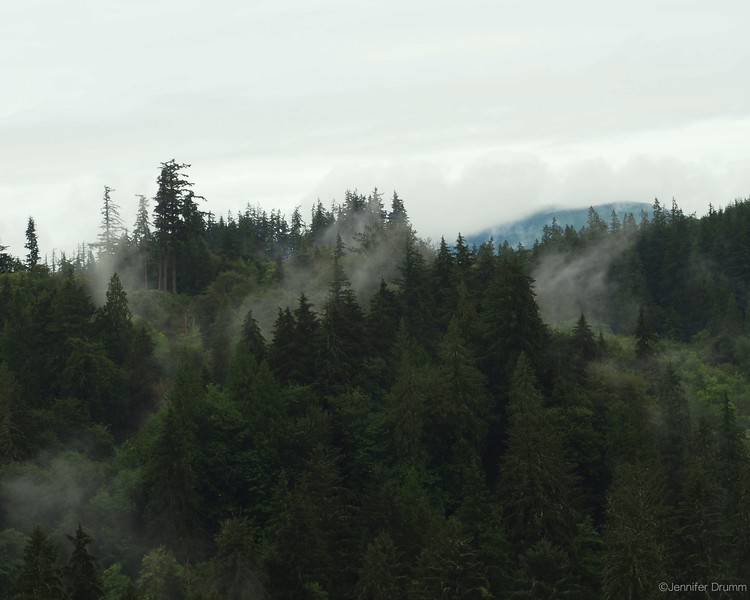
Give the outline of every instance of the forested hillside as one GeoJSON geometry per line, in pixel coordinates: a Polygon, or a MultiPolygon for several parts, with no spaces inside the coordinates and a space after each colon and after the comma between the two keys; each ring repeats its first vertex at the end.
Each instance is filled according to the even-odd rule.
{"type": "Polygon", "coordinates": [[[26,231],[28,255],[16,258],[0,250],[0,598],[373,600],[507,598],[660,598],[659,582],[721,584],[706,597],[742,597],[734,587],[750,583],[750,464],[748,458],[750,343],[747,315],[750,286],[750,202],[737,201],[700,219],[656,202],[648,213],[599,215],[593,208],[583,229],[552,222],[532,248],[454,242],[421,240],[398,194],[346,192],[342,204],[313,206],[309,218],[251,207],[217,218],[189,179],[188,165],[163,162],[152,199],[141,197],[136,224],[126,232],[113,189],[104,188],[101,237],[85,251],[44,262],[31,218],[26,231]]]}

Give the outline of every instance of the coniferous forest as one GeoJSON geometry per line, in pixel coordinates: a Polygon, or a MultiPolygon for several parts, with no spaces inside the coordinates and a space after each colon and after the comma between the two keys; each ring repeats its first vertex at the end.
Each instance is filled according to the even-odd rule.
{"type": "Polygon", "coordinates": [[[26,256],[13,256],[0,247],[0,597],[11,599],[277,599],[281,600],[558,599],[739,598],[750,582],[750,469],[747,434],[750,411],[750,201],[738,201],[700,217],[684,214],[675,201],[635,214],[600,215],[592,208],[582,230],[553,221],[531,248],[514,248],[493,239],[471,247],[462,236],[439,242],[421,239],[399,194],[346,192],[341,203],[287,215],[250,206],[217,218],[190,178],[189,165],[163,162],[151,196],[139,197],[136,223],[123,224],[116,189],[103,188],[100,237],[71,257],[39,248],[33,218],[26,223],[26,256]],[[708,591],[660,592],[661,584],[707,583],[708,591]]]}

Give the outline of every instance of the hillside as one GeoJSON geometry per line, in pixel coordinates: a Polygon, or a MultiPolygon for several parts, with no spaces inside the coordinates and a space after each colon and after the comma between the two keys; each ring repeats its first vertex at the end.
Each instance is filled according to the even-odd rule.
{"type": "MultiPolygon", "coordinates": [[[[27,257],[2,256],[0,282],[0,597],[263,599],[602,598],[656,598],[659,582],[717,582],[725,592],[741,592],[750,575],[750,469],[747,432],[750,425],[750,337],[747,314],[750,285],[750,202],[739,201],[700,219],[656,202],[642,218],[608,219],[588,209],[584,226],[550,223],[537,244],[525,249],[484,241],[474,247],[463,238],[433,248],[420,239],[401,198],[349,192],[330,211],[317,202],[306,219],[248,208],[219,219],[205,212],[190,183],[185,164],[163,163],[152,208],[145,199],[133,233],[106,227],[92,251],[43,265],[31,231],[27,257]]],[[[115,210],[105,194],[103,212],[115,210]]]]}

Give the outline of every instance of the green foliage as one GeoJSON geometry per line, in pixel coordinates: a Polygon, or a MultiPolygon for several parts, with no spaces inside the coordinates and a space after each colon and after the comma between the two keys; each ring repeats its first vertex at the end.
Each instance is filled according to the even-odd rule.
{"type": "Polygon", "coordinates": [[[184,583],[180,575],[179,565],[172,554],[161,545],[149,552],[143,557],[137,581],[137,589],[142,600],[182,600],[184,596],[184,583]]]}
{"type": "Polygon", "coordinates": [[[386,213],[380,192],[347,191],[343,205],[314,206],[310,228],[296,209],[289,223],[281,211],[250,207],[218,218],[200,211],[183,164],[163,162],[155,198],[155,235],[151,235],[147,202],[143,196],[132,238],[104,235],[101,262],[83,252],[42,268],[30,242],[26,268],[0,251],[0,517],[0,597],[65,597],[63,573],[78,597],[203,599],[234,598],[653,598],[660,579],[745,581],[749,573],[748,444],[750,398],[746,303],[750,294],[750,202],[738,202],[699,219],[655,202],[653,217],[612,214],[606,223],[592,208],[584,230],[552,221],[532,251],[487,241],[430,244],[418,238],[396,193],[386,213]],[[586,316],[547,330],[536,303],[531,272],[550,258],[569,266],[606,253],[610,266],[601,279],[605,309],[581,302],[596,317],[599,342],[586,316]],[[61,571],[53,545],[40,529],[25,546],[24,534],[42,522],[56,539],[86,522],[96,546],[79,527],[69,568],[61,571]],[[95,309],[87,290],[99,288],[94,276],[114,270],[102,308],[95,309]],[[32,581],[27,564],[45,564],[43,575],[32,581]]]}
{"type": "Polygon", "coordinates": [[[104,594],[101,580],[95,565],[95,559],[89,552],[87,547],[91,542],[91,538],[84,532],[79,524],[74,536],[66,535],[74,547],[64,572],[70,596],[78,600],[100,600],[104,594]]]}
{"type": "Polygon", "coordinates": [[[669,528],[663,493],[663,480],[658,472],[648,464],[623,463],[618,470],[607,503],[607,525],[603,535],[604,547],[602,585],[603,599],[634,598],[658,598],[660,593],[654,582],[664,581],[669,569],[666,539],[669,528]]]}
{"type": "Polygon", "coordinates": [[[41,527],[37,526],[33,531],[23,551],[23,562],[18,577],[17,587],[21,597],[30,600],[58,600],[63,597],[63,586],[61,576],[61,570],[58,564],[57,551],[55,546],[41,527]]]}

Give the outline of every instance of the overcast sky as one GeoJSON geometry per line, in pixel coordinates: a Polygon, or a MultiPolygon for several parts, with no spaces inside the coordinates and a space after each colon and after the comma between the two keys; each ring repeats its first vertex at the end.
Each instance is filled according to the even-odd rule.
{"type": "Polygon", "coordinates": [[[368,193],[375,185],[389,197],[397,189],[420,235],[439,239],[513,219],[542,206],[676,199],[687,212],[704,213],[710,201],[716,206],[750,195],[750,4],[744,1],[534,2],[530,1],[362,0],[212,0],[29,0],[0,3],[0,215],[0,242],[22,257],[26,220],[35,217],[42,254],[96,239],[103,186],[111,186],[127,226],[132,226],[138,193],[154,196],[160,163],[173,158],[193,165],[189,172],[195,191],[208,199],[204,208],[220,215],[254,204],[290,212],[299,204],[307,216],[313,200],[341,200],[347,187],[368,193]]]}

